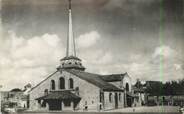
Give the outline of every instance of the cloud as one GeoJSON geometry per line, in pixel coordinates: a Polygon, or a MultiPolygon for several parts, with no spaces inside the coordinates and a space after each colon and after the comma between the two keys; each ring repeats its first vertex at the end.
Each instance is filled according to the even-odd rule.
{"type": "Polygon", "coordinates": [[[165,58],[169,58],[175,56],[176,53],[177,52],[168,46],[164,46],[166,45],[158,47],[157,47],[154,52],[153,55],[153,57],[163,56],[165,58]]]}
{"type": "Polygon", "coordinates": [[[96,42],[97,44],[97,42],[100,38],[100,34],[96,31],[91,31],[91,32],[80,35],[77,39],[77,47],[82,48],[87,48],[94,45],[96,42]]]}
{"type": "MultiPolygon", "coordinates": [[[[161,81],[165,82],[166,81],[179,79],[184,77],[184,71],[182,68],[182,62],[180,58],[181,53],[179,53],[175,50],[177,49],[172,48],[168,45],[163,46],[155,47],[155,48],[152,53],[150,51],[149,55],[144,55],[140,53],[131,53],[130,51],[128,58],[123,59],[126,61],[129,61],[125,63],[125,62],[122,61],[118,63],[114,64],[116,63],[111,64],[111,69],[109,67],[108,71],[106,68],[106,72],[107,71],[113,72],[111,70],[113,68],[114,71],[122,73],[123,72],[128,72],[128,73],[132,78],[133,81],[136,81],[137,77],[138,78],[145,81],[148,80],[154,80],[161,81]],[[160,57],[162,57],[162,59],[160,62],[160,57]]],[[[118,56],[117,54],[116,58],[118,56]]],[[[118,59],[113,59],[116,60],[118,59]]]]}
{"type": "Polygon", "coordinates": [[[171,62],[171,60],[174,61],[177,59],[178,59],[178,55],[177,51],[176,51],[170,47],[165,45],[164,46],[160,46],[155,48],[153,55],[152,53],[152,58],[151,62],[154,64],[159,64],[161,62],[169,62],[167,61],[171,62]]]}
{"type": "MultiPolygon", "coordinates": [[[[142,80],[157,80],[164,81],[182,78],[184,73],[184,71],[182,68],[182,64],[179,58],[181,54],[177,53],[176,49],[172,48],[168,45],[156,47],[151,52],[146,55],[140,52],[134,53],[135,52],[130,52],[123,56],[122,57],[122,53],[116,53],[106,48],[98,48],[99,42],[101,41],[100,37],[101,35],[96,31],[93,31],[80,35],[77,40],[77,45],[83,52],[79,53],[80,57],[83,61],[83,65],[87,68],[86,71],[94,73],[104,74],[123,73],[127,72],[131,76],[133,81],[134,81],[138,78],[142,80]],[[164,60],[162,70],[160,67],[160,56],[162,56],[164,60]]],[[[63,47],[63,41],[55,34],[44,34],[40,36],[35,36],[31,38],[18,37],[14,32],[9,32],[9,37],[5,47],[9,47],[9,50],[3,51],[0,52],[0,72],[1,76],[0,79],[0,83],[4,85],[4,89],[9,89],[13,87],[22,87],[28,83],[36,84],[40,81],[44,79],[47,75],[55,71],[56,65],[60,64],[59,63],[59,59],[64,56],[65,52],[65,47],[63,47]],[[7,78],[7,76],[10,77],[12,78],[7,78]],[[20,79],[22,80],[20,83],[20,79]]]]}
{"type": "Polygon", "coordinates": [[[9,36],[7,45],[11,45],[8,47],[10,47],[8,51],[4,52],[0,52],[0,75],[1,73],[0,82],[1,84],[5,85],[4,89],[8,89],[11,87],[21,87],[26,84],[30,82],[35,84],[44,78],[46,78],[44,76],[49,74],[53,72],[59,63],[59,59],[64,56],[65,49],[62,45],[62,41],[57,35],[53,34],[44,34],[41,36],[37,36],[27,39],[22,37],[18,37],[14,32],[9,32],[9,36]],[[11,86],[6,86],[10,84],[11,82],[11,86]],[[7,77],[11,77],[12,78],[7,78],[7,77]],[[22,80],[20,83],[20,79],[22,80]]]}
{"type": "Polygon", "coordinates": [[[39,66],[47,65],[51,65],[55,64],[59,57],[63,56],[64,55],[63,51],[64,52],[60,38],[57,35],[45,34],[41,36],[36,36],[27,40],[27,39],[21,37],[17,37],[14,33],[10,33],[11,41],[11,47],[12,47],[10,51],[11,51],[12,57],[16,66],[20,66],[24,67],[29,66],[31,67],[41,65],[39,66]]]}
{"type": "Polygon", "coordinates": [[[174,64],[174,68],[177,70],[178,70],[182,69],[182,65],[180,64],[174,64]]]}
{"type": "Polygon", "coordinates": [[[131,60],[139,60],[142,56],[139,54],[131,54],[130,57],[131,60]]]}
{"type": "Polygon", "coordinates": [[[105,54],[96,61],[100,64],[108,64],[112,62],[113,58],[111,53],[109,52],[105,52],[105,54]]]}
{"type": "Polygon", "coordinates": [[[88,52],[82,55],[85,59],[85,64],[87,67],[87,71],[89,71],[95,73],[106,74],[119,73],[123,73],[127,72],[132,78],[132,81],[135,82],[137,78],[138,78],[145,81],[150,80],[164,81],[163,82],[170,80],[174,80],[179,79],[183,77],[184,71],[182,68],[182,64],[180,58],[180,54],[182,53],[177,53],[176,49],[172,48],[168,45],[163,46],[155,47],[152,52],[151,52],[146,55],[142,53],[136,53],[130,52],[125,56],[122,57],[121,53],[118,53],[114,54],[114,52],[110,51],[106,51],[102,49],[97,49],[92,51],[94,53],[91,53],[91,51],[87,51],[88,52]],[[160,57],[164,58],[163,59],[162,62],[160,61],[160,57]]]}

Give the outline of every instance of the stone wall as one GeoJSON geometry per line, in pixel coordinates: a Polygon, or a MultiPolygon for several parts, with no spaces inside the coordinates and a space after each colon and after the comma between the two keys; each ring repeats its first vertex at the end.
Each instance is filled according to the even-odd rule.
{"type": "MultiPolygon", "coordinates": [[[[65,71],[61,71],[63,72],[58,72],[54,74],[50,77],[44,81],[30,92],[30,110],[48,110],[45,108],[41,108],[38,103],[39,102],[34,99],[44,96],[44,93],[45,89],[48,89],[48,91],[51,91],[51,80],[54,80],[55,82],[55,86],[56,90],[60,90],[59,87],[59,78],[62,77],[65,79],[65,89],[69,90],[69,79],[72,78],[74,82],[74,90],[77,88],[79,88],[79,96],[81,97],[81,101],[79,103],[77,107],[78,110],[84,110],[87,105],[87,111],[94,110],[96,111],[100,109],[100,88],[70,73],[65,71]]],[[[124,107],[124,92],[121,92],[121,99],[119,95],[120,92],[115,92],[111,91],[113,92],[104,92],[104,107],[101,108],[105,110],[115,109],[115,93],[117,93],[118,94],[118,108],[120,108],[124,107]],[[109,93],[112,93],[112,102],[109,102],[109,93]]],[[[112,82],[112,84],[117,86],[118,87],[126,87],[126,83],[130,84],[129,85],[130,90],[131,92],[131,80],[129,76],[125,76],[122,81],[114,82],[112,82]]],[[[64,111],[64,106],[63,109],[64,111]]]]}
{"type": "MultiPolygon", "coordinates": [[[[79,87],[79,95],[81,98],[81,100],[79,104],[79,109],[82,110],[83,110],[86,104],[88,106],[88,110],[97,110],[98,108],[99,100],[100,88],[99,88],[96,86],[82,79],[81,79],[74,75],[67,72],[63,72],[63,76],[64,75],[68,76],[66,78],[67,81],[69,78],[73,78],[74,82],[74,88],[79,87]]],[[[70,84],[65,84],[68,85],[70,84]]]]}
{"type": "Polygon", "coordinates": [[[47,79],[42,83],[31,91],[30,92],[30,110],[39,110],[40,108],[39,104],[38,103],[35,99],[40,97],[45,95],[44,94],[45,89],[51,90],[51,80],[55,80],[56,90],[60,90],[59,87],[59,78],[62,77],[65,79],[65,89],[69,89],[69,83],[68,83],[70,78],[72,78],[74,82],[74,90],[77,86],[79,89],[79,95],[81,98],[81,100],[78,106],[79,111],[80,110],[83,110],[86,105],[88,106],[88,110],[98,110],[99,99],[99,95],[100,89],[94,85],[86,81],[81,79],[74,75],[65,71],[60,72],[62,73],[58,72],[56,73],[47,79]]]}
{"type": "Polygon", "coordinates": [[[115,105],[115,93],[117,93],[118,104],[118,108],[123,108],[124,106],[124,92],[112,92],[114,91],[111,92],[104,92],[104,110],[116,109],[114,108],[116,108],[115,105]],[[110,103],[109,96],[110,93],[112,94],[111,101],[110,103]],[[120,94],[122,95],[119,95],[120,94]]]}
{"type": "Polygon", "coordinates": [[[129,92],[133,91],[132,90],[132,84],[131,86],[132,82],[131,84],[131,79],[128,74],[126,74],[123,79],[122,82],[123,89],[124,88],[126,88],[126,83],[128,83],[129,87],[129,92]]]}

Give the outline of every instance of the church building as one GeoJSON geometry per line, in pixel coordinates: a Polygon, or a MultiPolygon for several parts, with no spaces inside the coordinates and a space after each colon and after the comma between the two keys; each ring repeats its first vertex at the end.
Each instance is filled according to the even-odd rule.
{"type": "Polygon", "coordinates": [[[133,106],[136,96],[132,94],[132,90],[131,79],[128,73],[116,74],[103,75],[91,73],[85,71],[86,68],[82,65],[82,60],[76,56],[75,41],[73,34],[72,23],[71,0],[69,0],[69,6],[68,10],[69,18],[69,22],[66,53],[66,56],[60,60],[60,66],[56,70],[56,71],[51,74],[38,84],[29,91],[29,109],[32,111],[40,110],[45,111],[100,111],[109,110],[133,106]]]}

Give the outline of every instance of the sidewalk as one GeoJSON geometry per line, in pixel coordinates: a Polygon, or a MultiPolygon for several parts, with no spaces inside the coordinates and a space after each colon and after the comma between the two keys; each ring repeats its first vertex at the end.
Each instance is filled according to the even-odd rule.
{"type": "Polygon", "coordinates": [[[179,107],[177,106],[154,106],[150,107],[144,106],[146,107],[135,107],[125,108],[112,110],[106,111],[109,112],[179,112],[179,107]]]}

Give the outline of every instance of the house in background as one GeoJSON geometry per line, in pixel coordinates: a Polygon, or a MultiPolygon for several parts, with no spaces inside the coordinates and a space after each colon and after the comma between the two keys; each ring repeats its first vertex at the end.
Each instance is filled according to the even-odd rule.
{"type": "Polygon", "coordinates": [[[146,97],[145,90],[142,88],[138,88],[134,86],[132,86],[132,91],[135,97],[134,98],[134,102],[133,106],[135,107],[139,106],[143,106],[146,105],[146,97]]]}
{"type": "Polygon", "coordinates": [[[27,92],[31,89],[31,85],[29,84],[25,86],[24,90],[22,90],[18,88],[13,89],[10,91],[5,91],[1,92],[1,96],[2,102],[1,100],[2,105],[2,109],[5,111],[9,108],[17,110],[22,109],[27,109],[29,106],[29,96],[27,92]]]}
{"type": "Polygon", "coordinates": [[[146,105],[150,106],[154,106],[158,105],[157,106],[161,105],[168,106],[182,106],[180,107],[184,106],[184,92],[182,88],[184,86],[181,84],[184,84],[184,80],[179,80],[181,81],[174,81],[163,83],[159,81],[146,81],[146,84],[144,85],[146,98],[146,105]]]}
{"type": "Polygon", "coordinates": [[[8,93],[8,99],[9,105],[10,107],[19,108],[17,107],[22,108],[26,108],[27,106],[27,95],[24,95],[23,91],[19,89],[14,89],[9,92],[8,93]]]}

